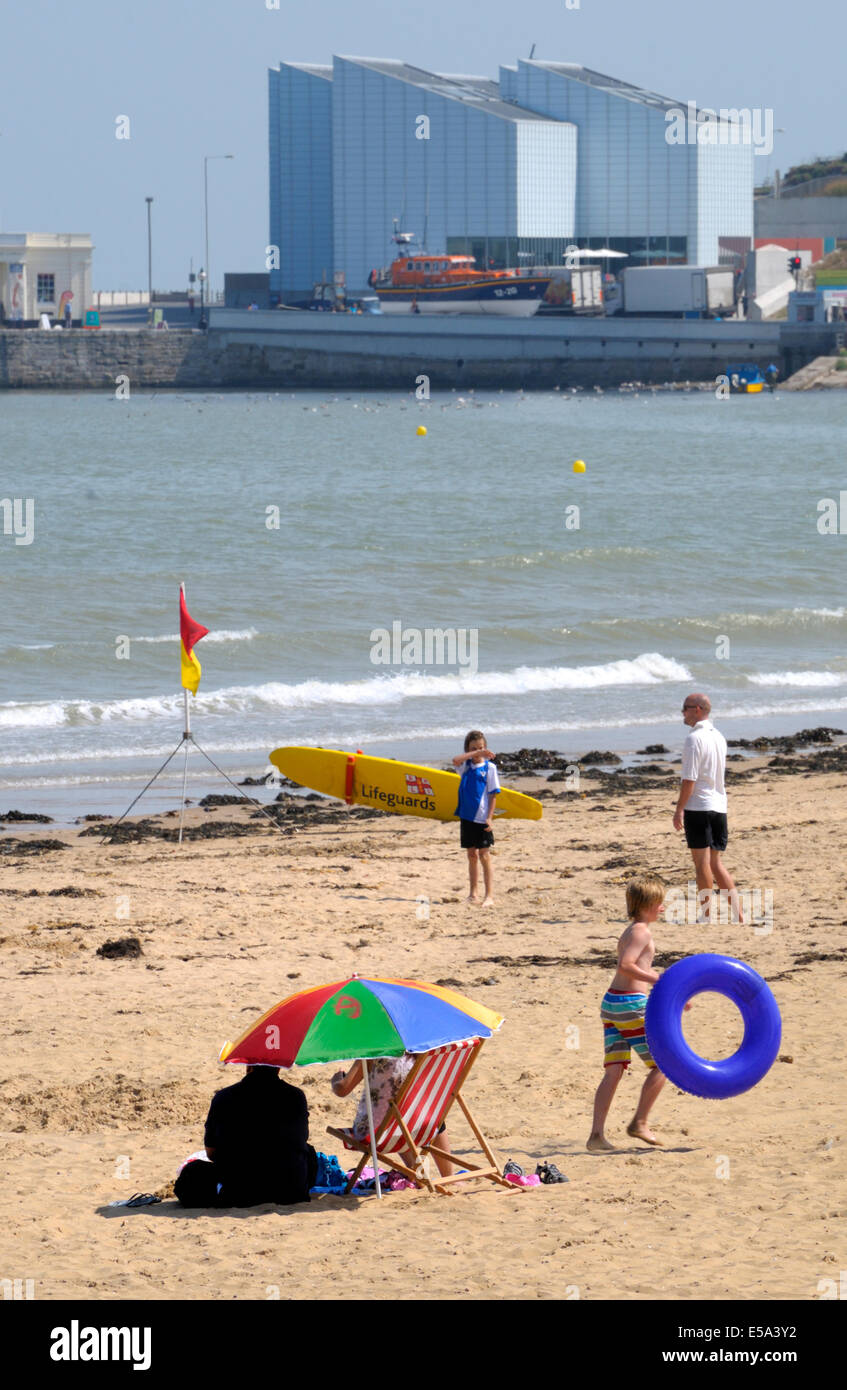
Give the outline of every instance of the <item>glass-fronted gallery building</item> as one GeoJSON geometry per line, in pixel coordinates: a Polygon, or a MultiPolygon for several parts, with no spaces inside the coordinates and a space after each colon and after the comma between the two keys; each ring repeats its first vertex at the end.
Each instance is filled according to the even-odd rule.
{"type": "Polygon", "coordinates": [[[753,148],[738,129],[725,124],[704,144],[695,130],[679,139],[679,103],[575,65],[526,60],[500,70],[499,79],[434,74],[400,61],[334,57],[332,67],[284,62],[269,72],[270,233],[272,301],[294,303],[311,298],[315,283],[343,274],[349,294],[364,292],[370,271],[394,259],[393,231],[412,233],[419,250],[472,253],[480,268],[561,264],[568,247],[622,251],[636,264],[718,264],[721,240],[749,240],[753,234],[753,148]]]}

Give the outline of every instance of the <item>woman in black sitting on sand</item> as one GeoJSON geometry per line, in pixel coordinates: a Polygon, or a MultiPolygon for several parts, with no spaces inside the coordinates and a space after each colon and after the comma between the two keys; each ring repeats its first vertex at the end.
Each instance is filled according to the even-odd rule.
{"type": "Polygon", "coordinates": [[[204,1139],[208,1162],[190,1162],[182,1171],[175,1186],[175,1193],[184,1206],[251,1206],[269,1202],[285,1205],[308,1201],[317,1166],[315,1151],[308,1142],[308,1108],[304,1092],[279,1078],[279,1069],[269,1066],[247,1066],[244,1079],[215,1093],[207,1116],[204,1139]]]}

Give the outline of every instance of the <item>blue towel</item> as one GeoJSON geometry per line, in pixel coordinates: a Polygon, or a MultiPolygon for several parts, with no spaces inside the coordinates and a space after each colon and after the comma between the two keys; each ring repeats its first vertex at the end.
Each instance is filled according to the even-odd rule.
{"type": "Polygon", "coordinates": [[[315,1193],[327,1193],[338,1192],[346,1186],[347,1178],[346,1173],[342,1170],[338,1158],[334,1155],[328,1155],[317,1151],[317,1171],[314,1184],[310,1190],[315,1193]]]}

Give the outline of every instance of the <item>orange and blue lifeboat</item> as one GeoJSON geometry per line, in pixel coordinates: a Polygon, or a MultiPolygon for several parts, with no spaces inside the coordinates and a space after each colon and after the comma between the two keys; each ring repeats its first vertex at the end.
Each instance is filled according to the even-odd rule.
{"type": "Polygon", "coordinates": [[[371,272],[369,283],[377,294],[383,313],[440,313],[485,314],[529,317],[537,311],[551,282],[550,276],[507,270],[476,270],[474,258],[468,255],[441,255],[415,254],[400,256],[386,269],[371,272]]]}

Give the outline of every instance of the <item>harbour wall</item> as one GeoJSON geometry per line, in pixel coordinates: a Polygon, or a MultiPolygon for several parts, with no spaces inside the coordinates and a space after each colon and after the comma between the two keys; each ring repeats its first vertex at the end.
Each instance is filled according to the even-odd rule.
{"type": "Polygon", "coordinates": [[[834,326],[621,318],[550,318],[526,320],[459,316],[447,318],[322,314],[307,312],[218,310],[212,310],[209,333],[172,330],[47,332],[40,330],[0,329],[0,389],[96,389],[115,392],[125,383],[131,389],[350,389],[413,388],[424,375],[431,390],[615,386],[632,381],[655,383],[716,380],[731,362],[776,363],[784,377],[818,356],[834,352],[840,344],[834,326]]]}

